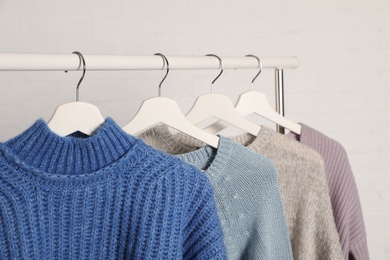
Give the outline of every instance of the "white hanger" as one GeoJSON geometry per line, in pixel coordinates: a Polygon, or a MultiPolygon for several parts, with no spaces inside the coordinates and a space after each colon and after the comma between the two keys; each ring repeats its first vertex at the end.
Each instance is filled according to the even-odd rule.
{"type": "Polygon", "coordinates": [[[80,67],[83,63],[83,72],[82,76],[77,85],[76,94],[76,102],[72,102],[63,104],[57,107],[48,123],[48,127],[55,133],[60,136],[66,136],[75,132],[78,131],[88,135],[92,135],[94,131],[98,128],[103,124],[105,120],[102,115],[99,109],[95,106],[91,104],[83,102],[79,102],[79,87],[85,75],[86,69],[85,59],[81,53],[75,50],[74,54],[77,54],[80,60],[80,67]]]}
{"type": "Polygon", "coordinates": [[[213,86],[214,82],[218,79],[223,72],[223,64],[221,58],[213,54],[209,54],[206,56],[213,56],[219,59],[221,71],[217,77],[212,81],[211,86],[211,93],[199,96],[190,110],[186,115],[186,117],[192,124],[197,124],[207,119],[215,117],[229,124],[239,128],[253,135],[257,136],[261,128],[261,127],[251,122],[242,116],[234,107],[230,100],[227,96],[221,94],[213,93],[213,86]]]}
{"type": "Polygon", "coordinates": [[[163,58],[164,64],[167,63],[167,68],[166,73],[159,85],[159,96],[145,100],[136,114],[122,129],[126,132],[132,135],[137,135],[156,125],[157,124],[162,123],[193,137],[217,149],[219,142],[219,137],[208,133],[203,130],[192,125],[186,118],[175,100],[161,96],[161,86],[168,74],[169,70],[169,63],[167,58],[163,54],[157,53],[155,53],[163,58]]]}
{"type": "MultiPolygon", "coordinates": [[[[255,80],[262,71],[262,64],[259,58],[253,55],[246,55],[249,57],[253,57],[257,59],[259,66],[259,71],[252,81],[251,90],[240,95],[235,108],[244,117],[248,116],[252,114],[256,114],[261,116],[274,122],[279,125],[284,127],[297,134],[301,134],[301,125],[295,122],[291,121],[277,113],[272,107],[269,102],[265,94],[261,92],[253,90],[253,84],[255,80]]],[[[218,122],[208,128],[207,131],[215,133],[220,131],[228,125],[218,122]]]]}

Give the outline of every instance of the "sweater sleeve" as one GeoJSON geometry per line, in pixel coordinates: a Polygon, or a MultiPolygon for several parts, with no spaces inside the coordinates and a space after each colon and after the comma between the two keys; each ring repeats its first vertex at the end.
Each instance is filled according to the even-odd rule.
{"type": "Polygon", "coordinates": [[[223,234],[219,218],[217,212],[212,186],[207,178],[203,173],[191,166],[188,166],[189,170],[187,174],[191,175],[190,181],[188,186],[189,194],[189,199],[186,208],[186,214],[183,221],[184,225],[183,230],[183,259],[208,259],[212,260],[227,259],[226,250],[223,239],[223,234]]]}
{"type": "Polygon", "coordinates": [[[292,250],[285,216],[278,183],[277,171],[272,161],[263,156],[252,151],[243,146],[238,146],[234,145],[234,153],[231,154],[240,160],[231,161],[225,169],[239,169],[239,174],[228,173],[227,176],[237,176],[237,178],[232,178],[235,187],[233,195],[239,197],[230,204],[228,208],[222,209],[231,221],[236,226],[234,229],[235,233],[231,234],[239,247],[240,256],[239,259],[282,259],[284,260],[293,259],[292,250]],[[238,217],[240,221],[235,221],[238,217]]]}
{"type": "Polygon", "coordinates": [[[308,145],[318,151],[324,159],[326,175],[333,212],[336,225],[341,245],[344,255],[344,259],[349,259],[350,255],[356,260],[369,260],[369,255],[364,222],[362,210],[357,187],[348,158],[347,153],[344,148],[339,142],[303,124],[302,125],[301,142],[308,145]]]}
{"type": "Polygon", "coordinates": [[[350,255],[356,260],[368,260],[369,258],[367,243],[366,238],[366,234],[361,205],[356,184],[345,149],[338,143],[334,141],[328,145],[329,151],[324,157],[326,158],[325,165],[327,173],[327,179],[329,186],[329,191],[335,220],[340,239],[340,242],[344,252],[344,258],[347,259],[350,255]]]}

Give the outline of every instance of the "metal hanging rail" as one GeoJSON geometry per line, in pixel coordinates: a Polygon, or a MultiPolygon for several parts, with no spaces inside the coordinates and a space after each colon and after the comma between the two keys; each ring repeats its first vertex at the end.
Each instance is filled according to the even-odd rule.
{"type": "MultiPolygon", "coordinates": [[[[73,53],[65,54],[35,53],[0,53],[0,71],[71,71],[82,70],[79,57],[73,53]]],[[[164,64],[161,57],[155,55],[143,56],[121,55],[83,54],[85,60],[89,71],[112,70],[159,70],[164,68],[164,64]]],[[[284,90],[283,69],[296,69],[299,65],[299,61],[297,57],[259,57],[262,63],[262,69],[275,69],[275,77],[276,111],[284,117],[284,90]]],[[[218,60],[213,57],[207,56],[166,56],[169,60],[171,70],[183,70],[218,69],[220,65],[218,60]]],[[[258,61],[252,57],[222,56],[224,69],[254,69],[258,68],[258,61]]],[[[284,127],[277,126],[277,132],[284,133],[284,127]]]]}
{"type": "MultiPolygon", "coordinates": [[[[283,116],[285,115],[284,108],[284,78],[283,69],[275,69],[275,102],[276,110],[279,114],[283,116]]],[[[284,134],[285,130],[283,126],[277,125],[275,130],[279,133],[284,134]]]]}
{"type": "MultiPolygon", "coordinates": [[[[0,71],[65,71],[81,70],[78,56],[74,54],[56,54],[34,53],[0,53],[0,71]]],[[[154,55],[144,56],[120,55],[83,54],[87,64],[87,70],[156,70],[163,69],[163,63],[161,57],[154,55]]],[[[166,56],[169,60],[171,70],[219,69],[219,61],[213,57],[207,56],[166,56]]],[[[298,67],[299,61],[297,57],[260,57],[263,67],[268,69],[285,68],[293,69],[298,67]]],[[[251,57],[243,57],[221,56],[224,64],[224,69],[256,69],[258,65],[257,60],[251,57]]]]}

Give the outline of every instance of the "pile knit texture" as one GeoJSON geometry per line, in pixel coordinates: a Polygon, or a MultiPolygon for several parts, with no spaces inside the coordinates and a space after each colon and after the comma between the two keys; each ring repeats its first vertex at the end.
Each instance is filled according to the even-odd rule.
{"type": "MultiPolygon", "coordinates": [[[[210,180],[214,189],[214,194],[224,235],[224,239],[229,260],[252,260],[256,259],[283,260],[293,259],[291,246],[278,185],[277,174],[274,166],[270,160],[224,137],[220,137],[219,145],[216,149],[209,146],[205,146],[195,151],[179,154],[178,157],[202,170],[210,180]]],[[[141,136],[152,145],[158,148],[172,147],[176,155],[187,148],[179,143],[175,143],[167,128],[153,129],[145,133],[141,136]]]]}
{"type": "Polygon", "coordinates": [[[358,191],[346,151],[341,144],[325,135],[301,123],[301,132],[300,136],[290,133],[288,135],[301,143],[313,148],[321,154],[324,160],[325,165],[325,169],[334,216],[343,252],[344,252],[344,259],[348,260],[352,258],[356,260],[368,260],[369,256],[364,221],[358,191]]]}
{"type": "MultiPolygon", "coordinates": [[[[272,160],[278,172],[278,180],[291,242],[294,259],[310,260],[323,259],[343,259],[343,255],[339,241],[337,232],[334,220],[326,181],[324,163],[322,157],[314,150],[272,130],[262,125],[260,132],[256,137],[249,134],[240,135],[232,138],[235,142],[243,145],[256,152],[272,160]]],[[[165,130],[163,136],[166,144],[171,139],[170,143],[160,146],[156,146],[156,142],[151,144],[157,148],[161,148],[167,152],[172,153],[185,150],[192,151],[202,147],[203,144],[197,140],[185,134],[178,133],[168,138],[165,130]]],[[[149,130],[149,132],[154,130],[154,136],[158,135],[157,131],[161,131],[161,127],[149,130]]],[[[144,138],[145,134],[140,137],[144,138]]]]}
{"type": "Polygon", "coordinates": [[[223,234],[218,216],[212,187],[207,177],[194,167],[147,145],[141,140],[126,134],[110,118],[89,138],[61,137],[51,132],[44,120],[37,121],[23,133],[0,145],[0,259],[73,259],[148,259],[226,259],[226,249],[223,242],[223,234]]]}

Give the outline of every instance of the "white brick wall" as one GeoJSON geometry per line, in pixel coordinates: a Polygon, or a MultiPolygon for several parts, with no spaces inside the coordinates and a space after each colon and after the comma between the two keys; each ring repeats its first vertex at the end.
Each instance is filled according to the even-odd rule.
{"type": "MultiPolygon", "coordinates": [[[[158,52],[168,55],[203,55],[209,53],[224,55],[240,55],[253,54],[265,56],[295,55],[300,57],[301,65],[297,70],[285,71],[286,97],[286,114],[290,119],[306,123],[336,139],[344,145],[348,153],[360,192],[367,229],[371,259],[390,259],[390,163],[390,139],[388,135],[390,124],[390,110],[388,104],[390,96],[390,0],[320,0],[316,1],[300,0],[293,1],[275,0],[255,1],[251,0],[233,1],[224,0],[214,1],[142,1],[104,0],[66,1],[44,0],[35,1],[3,0],[0,4],[0,52],[61,52],[70,53],[75,50],[87,53],[102,53],[148,55],[158,52]]],[[[25,129],[40,116],[47,120],[58,104],[74,100],[76,83],[81,73],[45,72],[0,72],[0,140],[4,141],[25,129]]],[[[120,124],[126,123],[134,114],[142,100],[157,93],[157,85],[164,72],[156,71],[124,71],[118,72],[88,72],[81,88],[81,99],[96,104],[105,116],[111,116],[120,124]]],[[[217,71],[172,71],[163,87],[163,95],[175,98],[186,112],[196,96],[209,91],[209,84],[217,71]]],[[[239,93],[247,90],[255,71],[226,71],[215,86],[215,91],[228,94],[234,102],[239,93]]],[[[273,71],[263,71],[254,88],[264,91],[273,104],[273,71]]]]}

